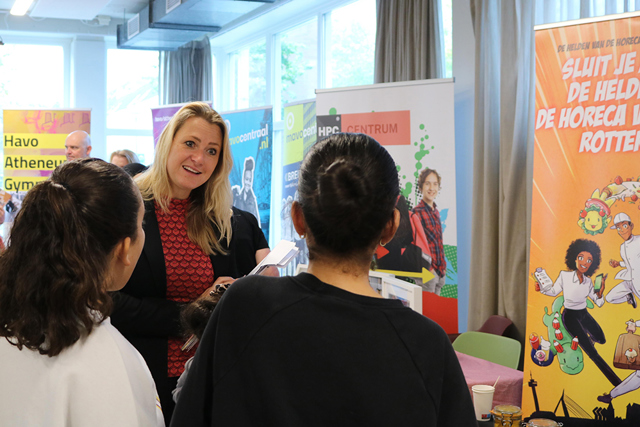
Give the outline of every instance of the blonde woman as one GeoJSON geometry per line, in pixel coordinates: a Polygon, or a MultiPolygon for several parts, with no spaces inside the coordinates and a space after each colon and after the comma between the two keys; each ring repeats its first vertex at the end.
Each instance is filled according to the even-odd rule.
{"type": "Polygon", "coordinates": [[[110,163],[114,164],[120,167],[124,167],[128,164],[135,163],[140,163],[137,155],[133,151],[126,149],[121,150],[117,150],[112,153],[110,157],[110,163]]]}
{"type": "Polygon", "coordinates": [[[220,115],[205,103],[195,102],[182,107],[169,122],[159,138],[154,162],[146,172],[136,176],[135,180],[145,201],[145,230],[147,238],[141,257],[128,283],[114,300],[116,305],[113,316],[113,323],[143,355],[154,377],[167,423],[171,416],[173,405],[171,393],[187,361],[194,353],[180,350],[184,342],[180,328],[179,315],[182,306],[210,292],[214,285],[234,282],[234,278],[246,275],[269,251],[267,242],[254,217],[249,213],[233,208],[229,179],[232,163],[228,133],[224,122],[220,115]]]}

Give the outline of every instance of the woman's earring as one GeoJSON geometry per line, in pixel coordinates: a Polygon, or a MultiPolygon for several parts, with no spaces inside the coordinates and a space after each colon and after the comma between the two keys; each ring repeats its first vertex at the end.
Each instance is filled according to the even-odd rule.
{"type": "Polygon", "coordinates": [[[380,244],[380,246],[385,247],[388,242],[387,243],[383,243],[381,239],[380,244]]]}
{"type": "Polygon", "coordinates": [[[302,239],[305,239],[305,234],[304,233],[300,235],[301,240],[302,239]]]}

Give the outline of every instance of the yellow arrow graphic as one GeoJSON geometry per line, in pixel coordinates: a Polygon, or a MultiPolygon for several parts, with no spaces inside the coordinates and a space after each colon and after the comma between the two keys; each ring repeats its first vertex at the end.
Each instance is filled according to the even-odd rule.
{"type": "Polygon", "coordinates": [[[392,274],[396,276],[421,278],[424,283],[428,283],[427,282],[435,277],[433,273],[426,269],[422,267],[422,272],[409,272],[403,271],[385,270],[377,269],[377,271],[384,273],[388,273],[392,274]]]}

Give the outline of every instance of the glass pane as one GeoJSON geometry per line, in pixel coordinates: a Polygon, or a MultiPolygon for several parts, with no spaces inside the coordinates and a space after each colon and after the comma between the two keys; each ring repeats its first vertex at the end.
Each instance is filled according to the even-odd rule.
{"type": "Polygon", "coordinates": [[[3,126],[2,109],[49,108],[63,108],[64,98],[64,52],[62,46],[10,44],[6,44],[0,48],[0,134],[3,126]],[[46,67],[41,66],[46,63],[46,67]]]}
{"type": "Polygon", "coordinates": [[[158,77],[159,55],[157,51],[128,50],[123,49],[108,49],[107,56],[107,129],[129,129],[152,130],[152,123],[150,109],[159,105],[158,86],[158,77]]]}
{"type": "MultiPolygon", "coordinates": [[[[107,160],[109,160],[112,153],[117,150],[126,149],[133,151],[138,157],[141,164],[149,165],[153,162],[154,156],[154,151],[153,136],[131,136],[111,135],[106,137],[107,156],[107,160]]],[[[147,120],[151,121],[150,118],[147,120]]]]}
{"type": "Polygon", "coordinates": [[[315,90],[317,86],[317,20],[315,18],[299,26],[280,34],[278,38],[280,55],[280,89],[281,103],[285,104],[297,100],[302,100],[315,97],[315,90]]]}
{"type": "Polygon", "coordinates": [[[230,66],[231,90],[230,97],[232,109],[239,109],[263,106],[266,104],[266,41],[263,40],[253,45],[230,54],[230,66]]]}
{"type": "Polygon", "coordinates": [[[358,1],[332,11],[327,23],[327,34],[328,40],[326,78],[327,88],[370,84],[374,84],[374,60],[376,29],[376,0],[359,0],[358,1]]]}
{"type": "Polygon", "coordinates": [[[445,73],[444,77],[449,78],[453,77],[452,68],[452,0],[442,0],[442,15],[444,47],[445,73]]]}
{"type": "MultiPolygon", "coordinates": [[[[61,46],[12,44],[6,44],[0,47],[0,134],[3,134],[3,110],[7,109],[52,108],[62,108],[64,103],[64,51],[61,46]]],[[[3,178],[3,168],[0,166],[0,185],[3,178]]],[[[0,156],[3,155],[4,144],[0,144],[0,156]]]]}

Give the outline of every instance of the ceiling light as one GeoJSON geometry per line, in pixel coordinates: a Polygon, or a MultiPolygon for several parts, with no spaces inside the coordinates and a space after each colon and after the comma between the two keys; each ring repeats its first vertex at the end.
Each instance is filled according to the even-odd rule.
{"type": "Polygon", "coordinates": [[[16,0],[13,6],[10,11],[11,14],[17,16],[21,16],[25,15],[31,5],[33,1],[34,0],[16,0]]]}

